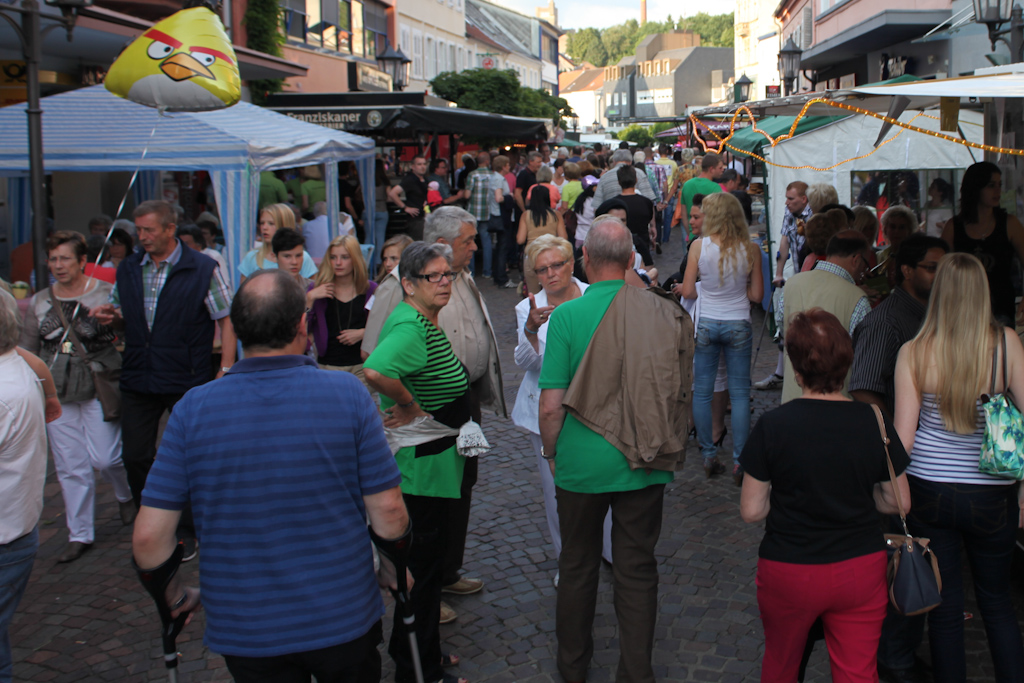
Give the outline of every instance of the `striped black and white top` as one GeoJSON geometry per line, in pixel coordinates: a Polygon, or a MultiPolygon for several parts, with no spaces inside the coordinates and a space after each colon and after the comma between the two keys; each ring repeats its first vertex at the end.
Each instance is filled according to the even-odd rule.
{"type": "Polygon", "coordinates": [[[935,394],[924,393],[922,397],[919,423],[910,457],[912,462],[906,471],[908,475],[931,481],[953,483],[988,485],[1011,485],[1016,482],[978,472],[979,460],[985,425],[984,412],[980,401],[977,402],[977,429],[971,434],[959,434],[945,429],[935,394]]]}

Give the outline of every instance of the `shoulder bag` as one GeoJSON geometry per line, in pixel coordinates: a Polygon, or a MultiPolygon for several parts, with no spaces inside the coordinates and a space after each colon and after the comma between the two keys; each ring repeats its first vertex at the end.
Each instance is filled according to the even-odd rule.
{"type": "Polygon", "coordinates": [[[941,578],[937,559],[929,546],[929,539],[913,537],[908,529],[904,510],[888,448],[889,440],[880,409],[872,404],[885,450],[890,479],[905,534],[884,534],[889,558],[887,574],[888,591],[891,604],[901,615],[910,616],[926,613],[941,604],[941,578]]]}
{"type": "Polygon", "coordinates": [[[979,472],[1007,479],[1024,480],[1024,417],[1014,401],[1008,383],[1005,332],[1001,329],[1001,345],[997,345],[993,352],[992,376],[989,393],[981,396],[986,423],[979,460],[979,472]],[[998,370],[997,358],[1001,346],[1002,352],[1002,371],[1006,386],[1001,394],[995,393],[998,370]]]}
{"type": "Polygon", "coordinates": [[[119,382],[121,371],[120,367],[114,368],[107,368],[91,361],[83,344],[68,321],[61,305],[55,298],[51,289],[50,296],[52,306],[57,312],[76,353],[91,373],[95,390],[95,395],[101,404],[104,422],[118,421],[121,416],[121,396],[119,382]]]}

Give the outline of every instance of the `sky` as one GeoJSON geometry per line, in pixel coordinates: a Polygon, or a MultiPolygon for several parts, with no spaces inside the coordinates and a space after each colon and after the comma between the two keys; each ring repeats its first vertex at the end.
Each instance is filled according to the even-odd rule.
{"type": "MultiPolygon", "coordinates": [[[[639,0],[624,2],[620,0],[555,0],[560,27],[564,29],[593,27],[604,28],[621,23],[631,18],[639,20],[640,8],[639,0]]],[[[682,16],[689,16],[701,11],[707,11],[707,3],[699,0],[647,0],[647,19],[662,21],[670,14],[677,20],[682,16]]],[[[491,0],[533,17],[535,7],[546,5],[546,0],[491,0]]],[[[735,0],[720,0],[714,3],[713,14],[720,14],[735,11],[735,0]]]]}

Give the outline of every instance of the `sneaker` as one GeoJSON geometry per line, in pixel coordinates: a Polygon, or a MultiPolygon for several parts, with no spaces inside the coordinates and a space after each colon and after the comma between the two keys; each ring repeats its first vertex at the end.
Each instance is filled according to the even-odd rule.
{"type": "Polygon", "coordinates": [[[136,517],[138,509],[135,505],[133,499],[126,502],[118,502],[119,513],[122,524],[126,526],[132,524],[136,517]]]}
{"type": "Polygon", "coordinates": [[[518,287],[518,283],[510,279],[503,284],[502,287],[508,289],[514,289],[518,287]]]}
{"type": "Polygon", "coordinates": [[[761,381],[755,382],[752,386],[753,388],[759,390],[771,390],[782,389],[784,378],[774,373],[773,373],[761,381]]]}
{"type": "Polygon", "coordinates": [[[556,570],[556,575],[553,582],[554,586],[557,590],[559,584],[560,572],[556,570]]]}
{"type": "Polygon", "coordinates": [[[440,607],[440,624],[446,624],[454,622],[457,618],[457,613],[448,605],[442,601],[440,607]]]}
{"type": "Polygon", "coordinates": [[[198,553],[198,542],[197,538],[187,537],[182,539],[182,542],[184,546],[184,552],[181,562],[188,562],[196,558],[198,553]]]}
{"type": "Polygon", "coordinates": [[[744,475],[742,468],[739,464],[735,464],[732,473],[732,475],[734,482],[737,487],[741,487],[743,483],[744,475]]]}
{"type": "Polygon", "coordinates": [[[455,583],[443,587],[441,592],[459,595],[467,595],[476,593],[482,590],[484,584],[482,580],[464,577],[460,577],[455,583]]]}

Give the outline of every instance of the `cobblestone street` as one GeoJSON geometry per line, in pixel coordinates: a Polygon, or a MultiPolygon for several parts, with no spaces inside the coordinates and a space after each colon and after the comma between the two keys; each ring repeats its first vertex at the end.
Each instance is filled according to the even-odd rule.
{"type": "MultiPolygon", "coordinates": [[[[443,645],[462,656],[462,665],[452,671],[474,682],[561,682],[555,666],[554,607],[556,562],[548,539],[535,458],[525,434],[508,420],[491,416],[485,418],[483,427],[495,450],[482,459],[474,500],[464,574],[485,580],[485,590],[473,596],[444,596],[459,615],[454,623],[441,627],[443,645]]],[[[167,680],[159,648],[159,624],[152,601],[143,591],[130,564],[130,528],[121,526],[110,485],[99,484],[95,546],[73,564],[55,564],[67,540],[60,488],[50,463],[40,535],[41,544],[28,590],[12,625],[15,682],[119,681],[134,682],[167,680]]],[[[685,469],[666,490],[663,529],[657,550],[661,580],[654,663],[659,681],[758,681],[763,644],[754,580],[761,525],[744,525],[738,513],[739,490],[728,475],[706,480],[694,446],[685,469]]],[[[521,375],[514,363],[516,290],[498,289],[482,278],[478,279],[498,334],[507,402],[510,412],[521,375]]],[[[604,567],[595,623],[595,657],[587,678],[593,683],[613,680],[618,654],[617,626],[612,601],[610,568],[604,567]]],[[[202,646],[203,619],[201,613],[179,638],[181,682],[231,680],[222,659],[202,646]]],[[[995,680],[979,614],[967,622],[968,680],[975,682],[995,680]]],[[[760,345],[753,381],[773,371],[778,353],[767,332],[762,335],[760,311],[754,321],[754,349],[760,345]]],[[[657,261],[662,279],[676,269],[681,257],[678,231],[657,261]]],[[[818,642],[806,680],[831,681],[824,643],[818,642]]],[[[781,392],[752,392],[755,417],[777,404],[781,392]]],[[[1014,597],[1019,617],[1024,615],[1024,596],[1018,583],[1014,597]]],[[[393,666],[384,652],[384,680],[392,680],[393,666]]],[[[184,576],[196,577],[198,562],[183,565],[184,576]]],[[[719,457],[729,462],[731,433],[719,457]]],[[[918,653],[927,661],[927,642],[918,653]]],[[[967,610],[977,612],[970,597],[967,610]]],[[[388,637],[390,615],[384,620],[388,637]]]]}

